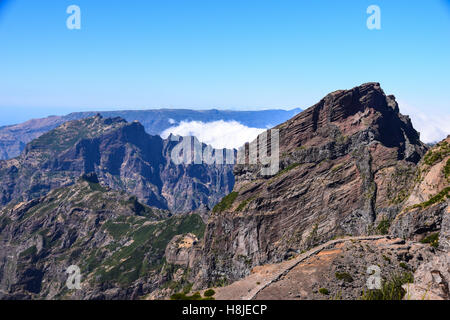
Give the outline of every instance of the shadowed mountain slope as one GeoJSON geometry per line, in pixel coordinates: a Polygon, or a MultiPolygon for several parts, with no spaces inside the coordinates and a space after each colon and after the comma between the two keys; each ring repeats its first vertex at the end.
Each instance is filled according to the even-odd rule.
{"type": "Polygon", "coordinates": [[[302,251],[328,241],[334,237],[350,235],[354,236],[378,233],[384,222],[392,220],[400,210],[406,197],[403,191],[413,183],[416,165],[428,149],[419,139],[419,133],[415,131],[408,117],[400,114],[394,96],[386,96],[378,83],[367,83],[349,90],[340,90],[329,94],[319,102],[276,128],[280,130],[280,171],[274,177],[260,176],[260,165],[237,165],[234,169],[236,181],[232,197],[227,197],[227,209],[214,212],[208,223],[205,238],[205,249],[206,279],[212,283],[224,279],[235,280],[247,275],[252,267],[267,263],[278,262],[302,251]]]}
{"type": "Polygon", "coordinates": [[[99,115],[86,119],[70,121],[30,142],[26,147],[22,155],[14,159],[0,162],[0,206],[12,202],[25,201],[43,195],[54,188],[71,184],[83,173],[96,172],[102,183],[116,190],[124,190],[136,196],[144,203],[164,209],[168,209],[175,213],[186,213],[201,207],[206,208],[211,207],[233,188],[234,180],[231,165],[180,164],[176,166],[170,159],[171,151],[177,143],[169,140],[164,140],[159,136],[153,136],[146,133],[143,126],[137,122],[129,123],[120,118],[103,118],[99,115]]]}
{"type": "Polygon", "coordinates": [[[110,189],[98,183],[98,177],[94,174],[83,175],[74,185],[53,190],[46,196],[16,205],[10,205],[0,210],[0,299],[134,299],[160,288],[173,277],[173,268],[164,261],[165,247],[176,234],[192,233],[199,237],[203,236],[204,224],[198,215],[175,216],[168,218],[169,212],[164,210],[149,207],[140,203],[136,198],[128,194],[110,189]],[[65,272],[71,264],[80,268],[81,278],[81,290],[70,290],[65,284],[70,275],[65,272]]]}
{"type": "MultiPolygon", "coordinates": [[[[214,110],[165,109],[157,109],[153,110],[135,110],[113,111],[105,111],[99,112],[103,117],[108,118],[120,117],[129,122],[136,121],[140,122],[144,127],[147,133],[153,135],[157,135],[161,133],[166,129],[182,121],[197,121],[208,122],[221,120],[228,121],[233,120],[239,122],[248,127],[263,128],[274,126],[287,120],[301,111],[301,109],[285,110],[240,111],[214,110]]],[[[78,112],[69,114],[65,116],[52,116],[40,119],[34,119],[19,124],[0,127],[0,159],[9,159],[20,155],[27,143],[67,121],[78,120],[95,116],[98,112],[78,112]]]]}

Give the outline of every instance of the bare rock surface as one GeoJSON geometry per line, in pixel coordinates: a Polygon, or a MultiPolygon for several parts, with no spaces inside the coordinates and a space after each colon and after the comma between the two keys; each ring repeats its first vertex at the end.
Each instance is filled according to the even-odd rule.
{"type": "Polygon", "coordinates": [[[404,285],[406,292],[404,299],[411,300],[450,300],[450,294],[449,288],[450,280],[450,252],[442,252],[441,254],[434,257],[428,262],[421,264],[414,274],[414,283],[404,285]]]}
{"type": "Polygon", "coordinates": [[[290,260],[279,263],[255,267],[250,275],[228,286],[216,288],[216,299],[225,300],[234,298],[246,300],[251,299],[269,300],[340,299],[359,299],[367,289],[367,280],[370,275],[367,271],[368,267],[376,265],[380,267],[382,279],[389,279],[390,275],[410,272],[419,266],[424,259],[432,258],[437,254],[430,246],[394,238],[379,236],[355,237],[330,241],[290,260]],[[320,293],[320,289],[327,289],[327,294],[320,293]]]}
{"type": "Polygon", "coordinates": [[[212,207],[233,188],[234,182],[231,165],[214,165],[187,163],[176,165],[171,160],[171,152],[178,142],[147,134],[142,125],[137,122],[129,123],[121,118],[103,118],[99,115],[90,118],[66,122],[29,143],[22,154],[17,158],[0,162],[0,206],[13,202],[25,201],[42,196],[55,188],[72,184],[83,173],[95,172],[102,183],[114,189],[125,191],[138,197],[143,203],[163,209],[168,209],[173,213],[187,213],[202,207],[212,207]]]}
{"type": "Polygon", "coordinates": [[[137,299],[154,291],[173,281],[182,281],[186,276],[187,266],[175,266],[165,261],[165,248],[176,235],[186,234],[188,238],[202,237],[204,230],[204,223],[198,215],[169,216],[169,211],[149,207],[141,203],[134,197],[99,184],[95,173],[82,176],[74,185],[53,190],[46,196],[16,205],[10,205],[0,210],[0,299],[137,299]],[[66,272],[71,265],[78,267],[81,275],[79,290],[74,290],[66,285],[69,276],[66,272]]]}
{"type": "Polygon", "coordinates": [[[195,235],[191,233],[181,235],[177,235],[171,240],[167,246],[165,251],[165,255],[167,262],[176,265],[180,265],[191,268],[195,265],[196,261],[195,260],[200,256],[197,245],[199,240],[195,235]]]}
{"type": "Polygon", "coordinates": [[[288,121],[278,126],[280,137],[280,170],[278,174],[267,177],[260,174],[261,165],[237,165],[234,169],[236,183],[231,196],[223,200],[225,209],[214,211],[208,223],[205,238],[205,280],[211,285],[224,280],[232,282],[248,275],[253,267],[264,264],[279,262],[308,249],[326,242],[335,237],[364,235],[389,232],[386,225],[398,214],[406,197],[403,193],[414,185],[416,165],[427,151],[427,147],[419,140],[419,134],[412,126],[410,119],[400,113],[394,96],[386,96],[378,83],[367,83],[349,90],[339,90],[328,95],[319,102],[288,121]]]}

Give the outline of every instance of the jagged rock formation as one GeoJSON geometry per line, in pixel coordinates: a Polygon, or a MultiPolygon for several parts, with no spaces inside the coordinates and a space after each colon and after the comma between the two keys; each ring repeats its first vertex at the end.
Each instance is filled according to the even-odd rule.
{"type": "Polygon", "coordinates": [[[231,165],[181,164],[176,166],[171,160],[171,151],[178,142],[163,139],[158,136],[149,136],[138,122],[128,123],[120,118],[111,118],[105,119],[98,115],[87,119],[68,122],[30,142],[20,157],[5,161],[0,161],[0,205],[5,205],[12,201],[25,201],[45,194],[54,188],[71,184],[82,174],[88,172],[96,172],[101,182],[117,190],[124,190],[136,196],[144,203],[164,209],[169,209],[173,213],[186,213],[203,206],[211,207],[233,188],[234,180],[231,165]]]}
{"type": "Polygon", "coordinates": [[[450,232],[450,137],[429,150],[420,140],[408,117],[401,115],[394,97],[385,95],[378,83],[368,83],[352,89],[333,92],[312,107],[276,128],[280,130],[280,171],[272,176],[261,176],[261,164],[251,165],[239,164],[233,168],[236,184],[230,166],[194,165],[175,165],[169,157],[177,142],[146,134],[139,122],[128,123],[121,118],[105,119],[99,116],[67,123],[29,143],[20,158],[0,162],[0,266],[0,298],[95,299],[163,299],[176,292],[203,289],[238,281],[217,291],[217,298],[268,299],[377,299],[394,290],[397,298],[414,299],[427,298],[448,299],[450,232]],[[395,276],[395,289],[366,292],[367,268],[372,265],[380,266],[384,284],[395,276]],[[65,271],[69,265],[79,265],[83,275],[82,290],[68,290],[65,284],[68,276],[65,271]],[[170,216],[194,211],[200,214],[170,216]]]}
{"type": "Polygon", "coordinates": [[[392,220],[400,210],[406,197],[403,191],[413,183],[415,167],[427,150],[426,146],[419,140],[419,133],[415,131],[408,117],[400,114],[394,96],[386,96],[378,83],[367,83],[349,90],[342,90],[331,93],[319,102],[288,121],[276,127],[280,132],[280,161],[281,171],[273,177],[260,176],[260,165],[237,165],[234,170],[236,182],[233,192],[226,200],[225,211],[217,210],[210,218],[205,235],[204,280],[210,284],[223,281],[233,281],[249,274],[252,267],[263,264],[277,262],[286,259],[304,249],[310,248],[338,236],[351,235],[363,235],[380,232],[387,232],[386,221],[392,220]]]}
{"type": "Polygon", "coordinates": [[[188,233],[189,234],[176,235],[169,243],[166,248],[165,253],[165,257],[167,262],[175,265],[179,265],[184,266],[189,268],[193,268],[197,262],[196,259],[201,257],[201,252],[197,245],[199,240],[194,234],[188,233]]]}
{"type": "Polygon", "coordinates": [[[404,238],[410,238],[418,241],[434,233],[441,233],[441,237],[440,245],[442,249],[450,250],[449,239],[450,227],[448,223],[450,208],[450,136],[430,149],[420,162],[415,171],[415,175],[414,182],[412,186],[403,190],[406,197],[401,211],[395,218],[390,228],[390,232],[394,235],[404,238]]]}
{"type": "Polygon", "coordinates": [[[448,137],[430,149],[420,162],[416,169],[414,183],[410,188],[405,190],[407,197],[400,212],[391,223],[390,233],[397,236],[423,242],[429,243],[436,248],[436,255],[421,264],[414,274],[414,284],[403,286],[407,291],[405,298],[418,300],[431,299],[435,300],[450,299],[450,268],[450,145],[450,137],[448,137]]]}
{"type": "MultiPolygon", "coordinates": [[[[109,111],[99,112],[103,117],[110,118],[121,117],[129,122],[136,121],[140,122],[144,127],[147,133],[154,135],[158,135],[178,121],[201,121],[206,122],[222,120],[227,121],[237,121],[247,126],[258,128],[264,128],[284,122],[301,111],[301,109],[285,110],[240,111],[212,110],[204,110],[161,109],[157,110],[139,110],[109,111]]],[[[19,124],[0,127],[0,160],[10,159],[19,156],[24,149],[26,144],[67,121],[78,120],[95,116],[97,112],[79,112],[69,114],[65,116],[52,116],[40,119],[35,119],[19,124]]]]}
{"type": "Polygon", "coordinates": [[[172,279],[174,267],[164,261],[165,247],[176,234],[192,233],[200,238],[203,234],[204,225],[200,217],[195,215],[168,218],[169,212],[159,209],[148,207],[138,202],[136,198],[123,192],[115,191],[99,184],[95,173],[81,178],[76,184],[66,187],[53,190],[46,196],[16,205],[12,204],[0,210],[0,299],[134,299],[156,290],[172,279]],[[66,271],[70,265],[79,266],[81,273],[81,290],[71,290],[65,285],[69,276],[66,271]]]}
{"type": "Polygon", "coordinates": [[[402,285],[405,290],[406,290],[405,299],[416,300],[450,300],[450,255],[447,250],[447,254],[441,254],[433,257],[428,261],[420,265],[414,274],[414,283],[402,285]]]}

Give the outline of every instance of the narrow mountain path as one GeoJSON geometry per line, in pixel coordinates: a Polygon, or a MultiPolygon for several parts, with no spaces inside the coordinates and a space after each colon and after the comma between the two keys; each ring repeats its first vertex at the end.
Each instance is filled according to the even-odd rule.
{"type": "Polygon", "coordinates": [[[359,236],[357,237],[348,237],[339,239],[331,240],[308,251],[290,260],[284,261],[279,263],[255,267],[252,274],[225,287],[216,289],[217,292],[216,297],[217,300],[237,299],[242,300],[253,300],[260,292],[273,283],[278,281],[298,265],[307,259],[319,253],[325,249],[332,247],[338,244],[350,241],[376,240],[388,238],[388,236],[359,236]]]}

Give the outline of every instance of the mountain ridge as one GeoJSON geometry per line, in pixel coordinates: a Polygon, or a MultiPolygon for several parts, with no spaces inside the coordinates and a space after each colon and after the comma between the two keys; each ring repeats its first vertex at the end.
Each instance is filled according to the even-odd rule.
{"type": "Polygon", "coordinates": [[[203,207],[211,207],[232,188],[234,181],[230,165],[183,164],[175,165],[171,160],[171,152],[177,143],[163,139],[159,136],[153,136],[146,133],[143,126],[137,122],[128,123],[123,118],[107,118],[97,115],[93,117],[66,122],[29,143],[22,154],[17,158],[0,162],[0,176],[2,180],[0,187],[0,202],[3,206],[11,201],[21,201],[41,196],[55,187],[71,184],[83,173],[96,172],[101,182],[117,190],[123,190],[135,195],[144,203],[164,209],[169,209],[174,213],[185,213],[203,207]]]}
{"type": "Polygon", "coordinates": [[[273,177],[260,176],[260,165],[235,165],[234,170],[236,181],[233,191],[235,195],[234,200],[226,211],[212,213],[205,235],[205,262],[209,267],[205,278],[213,282],[224,277],[233,281],[248,275],[252,267],[263,264],[278,262],[294,254],[325,242],[336,236],[350,235],[355,236],[371,234],[383,220],[391,220],[399,212],[401,191],[413,182],[415,166],[428,149],[420,140],[408,117],[401,115],[393,96],[386,96],[378,83],[367,83],[349,90],[339,90],[328,95],[318,103],[277,127],[280,137],[280,172],[273,177]],[[388,127],[390,135],[382,133],[388,127]],[[395,124],[395,128],[389,128],[389,124],[395,124]]]}
{"type": "Polygon", "coordinates": [[[258,111],[208,110],[172,109],[135,110],[88,112],[79,112],[71,113],[65,116],[50,116],[46,118],[38,119],[33,119],[20,124],[4,126],[0,127],[0,160],[10,159],[19,155],[22,151],[27,143],[45,133],[57,127],[66,121],[77,120],[94,116],[100,114],[106,118],[114,118],[119,116],[130,122],[137,120],[143,125],[147,133],[153,135],[157,135],[173,125],[177,122],[186,121],[198,121],[209,122],[219,120],[229,121],[234,120],[239,122],[249,127],[264,128],[270,125],[275,125],[284,121],[301,111],[298,107],[297,109],[287,110],[277,109],[258,111]]]}
{"type": "MultiPolygon", "coordinates": [[[[448,253],[450,240],[450,137],[430,148],[422,143],[409,118],[401,114],[394,96],[385,94],[378,83],[367,83],[351,89],[332,92],[311,107],[275,128],[279,130],[280,171],[269,176],[261,174],[262,163],[239,163],[234,166],[176,165],[168,157],[177,142],[148,134],[139,122],[127,123],[122,118],[105,119],[100,116],[69,122],[29,143],[21,157],[0,162],[1,191],[0,232],[5,245],[0,251],[0,286],[15,297],[86,299],[166,299],[176,292],[175,298],[185,297],[189,292],[213,287],[217,288],[217,297],[264,299],[328,299],[332,297],[351,299],[402,299],[406,293],[415,300],[425,295],[440,299],[449,299],[448,253]],[[83,291],[66,292],[62,280],[63,266],[73,262],[81,264],[87,280],[82,283],[83,291]],[[83,219],[104,213],[99,198],[110,197],[110,203],[103,203],[110,218],[102,220],[104,227],[89,219],[74,234],[64,218],[83,219]],[[366,291],[367,268],[379,265],[383,285],[389,289],[388,294],[381,289],[366,291]],[[87,258],[72,257],[72,245],[78,239],[82,240],[87,258]],[[70,253],[60,266],[55,258],[70,253]],[[85,229],[93,232],[94,238],[79,233],[85,229]],[[7,261],[8,252],[16,252],[17,258],[7,261]],[[45,276],[47,280],[42,291],[38,284],[45,276]],[[98,243],[102,249],[94,252],[92,245],[98,243]],[[46,286],[51,281],[57,288],[46,286]],[[147,203],[160,208],[148,208],[147,203]],[[4,197],[12,194],[13,201],[4,197]],[[196,210],[202,215],[189,214],[196,210]]],[[[272,148],[272,139],[266,141],[261,134],[252,144],[272,148]]]]}

